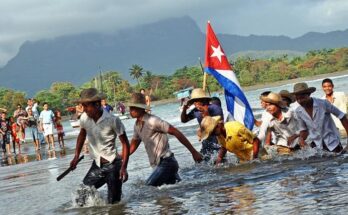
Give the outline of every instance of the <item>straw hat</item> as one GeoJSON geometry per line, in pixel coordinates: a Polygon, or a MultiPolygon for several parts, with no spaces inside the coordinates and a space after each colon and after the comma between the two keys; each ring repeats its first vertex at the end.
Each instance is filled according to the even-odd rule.
{"type": "Polygon", "coordinates": [[[187,102],[188,107],[189,106],[195,102],[195,101],[204,100],[211,100],[211,97],[207,96],[205,92],[202,88],[196,88],[192,90],[191,97],[187,102]]]}
{"type": "Polygon", "coordinates": [[[283,107],[285,107],[285,103],[282,100],[280,95],[276,93],[274,93],[272,92],[267,95],[268,96],[264,96],[260,99],[262,99],[262,101],[276,105],[282,108],[283,107]]]}
{"type": "Polygon", "coordinates": [[[221,120],[221,116],[217,116],[211,117],[212,116],[207,116],[205,117],[204,117],[200,125],[201,131],[201,136],[200,140],[204,140],[208,138],[209,136],[213,131],[217,125],[220,121],[221,120]]]}
{"type": "Polygon", "coordinates": [[[281,90],[279,93],[279,94],[282,98],[286,98],[290,100],[292,104],[296,99],[295,96],[292,94],[287,90],[281,90]]]}
{"type": "Polygon", "coordinates": [[[76,103],[85,103],[90,102],[101,101],[101,100],[106,98],[105,94],[101,93],[100,94],[96,88],[87,88],[89,89],[85,89],[80,93],[80,97],[79,99],[74,101],[76,103]]]}
{"type": "Polygon", "coordinates": [[[140,93],[133,93],[131,98],[130,102],[126,104],[129,107],[135,107],[147,110],[150,110],[151,108],[151,107],[146,105],[146,100],[144,95],[140,93]]]}
{"type": "Polygon", "coordinates": [[[292,94],[296,95],[297,94],[305,94],[309,93],[310,94],[316,91],[316,88],[314,87],[308,87],[307,83],[301,82],[303,83],[296,83],[294,86],[292,94]]]}

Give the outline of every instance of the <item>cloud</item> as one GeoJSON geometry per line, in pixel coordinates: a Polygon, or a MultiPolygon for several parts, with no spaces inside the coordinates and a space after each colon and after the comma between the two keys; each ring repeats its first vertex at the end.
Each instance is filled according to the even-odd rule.
{"type": "Polygon", "coordinates": [[[215,1],[207,0],[124,0],[61,0],[57,1],[37,0],[0,0],[0,12],[1,16],[0,23],[0,65],[3,65],[18,52],[19,46],[28,40],[37,40],[87,32],[111,33],[121,29],[133,27],[139,25],[153,22],[170,17],[191,16],[205,32],[206,20],[211,20],[216,32],[243,35],[255,34],[260,35],[286,35],[294,37],[299,36],[309,31],[317,31],[321,32],[347,28],[346,20],[348,20],[348,2],[343,0],[252,0],[219,0],[215,1]]]}

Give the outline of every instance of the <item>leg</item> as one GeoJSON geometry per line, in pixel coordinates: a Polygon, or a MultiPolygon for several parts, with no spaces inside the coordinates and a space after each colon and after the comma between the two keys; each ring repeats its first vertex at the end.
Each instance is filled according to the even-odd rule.
{"type": "MultiPolygon", "coordinates": [[[[122,182],[119,178],[119,174],[122,162],[120,161],[122,160],[115,159],[115,161],[105,170],[106,172],[107,178],[106,176],[106,181],[108,189],[108,203],[112,204],[120,201],[121,200],[122,188],[122,182]]],[[[103,172],[105,167],[103,167],[103,172]]]]}
{"type": "Polygon", "coordinates": [[[178,174],[178,170],[179,166],[173,154],[171,157],[166,157],[168,158],[161,159],[160,163],[156,168],[154,171],[146,181],[146,185],[156,186],[160,186],[164,184],[174,184],[178,181],[180,181],[180,178],[178,174]]]}
{"type": "Polygon", "coordinates": [[[83,180],[83,184],[89,186],[93,186],[97,189],[104,185],[106,183],[104,174],[101,169],[96,165],[95,161],[93,161],[92,165],[88,172],[83,180]]]}
{"type": "Polygon", "coordinates": [[[49,139],[52,146],[52,149],[55,149],[55,146],[53,134],[51,134],[50,136],[49,134],[49,139]]]}

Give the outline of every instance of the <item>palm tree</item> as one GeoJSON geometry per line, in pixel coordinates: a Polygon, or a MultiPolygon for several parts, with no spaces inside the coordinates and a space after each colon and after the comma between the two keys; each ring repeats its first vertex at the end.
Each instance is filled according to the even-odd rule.
{"type": "Polygon", "coordinates": [[[140,85],[139,78],[143,76],[143,68],[140,66],[136,64],[133,64],[131,68],[129,69],[130,71],[130,75],[132,78],[137,80],[138,84],[139,87],[140,85]]]}

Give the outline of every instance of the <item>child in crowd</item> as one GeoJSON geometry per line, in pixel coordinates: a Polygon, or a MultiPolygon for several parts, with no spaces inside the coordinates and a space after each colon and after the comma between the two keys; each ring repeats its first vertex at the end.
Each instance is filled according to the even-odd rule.
{"type": "Polygon", "coordinates": [[[60,148],[64,148],[65,147],[64,144],[64,137],[65,135],[62,123],[61,121],[62,121],[61,113],[58,109],[55,113],[55,121],[57,133],[59,145],[60,145],[60,148]]]}
{"type": "Polygon", "coordinates": [[[20,129],[16,122],[15,121],[13,117],[10,117],[9,119],[11,127],[12,143],[13,143],[14,153],[16,153],[15,147],[17,144],[18,148],[18,152],[21,153],[21,146],[20,141],[17,135],[17,133],[20,129]]]}

